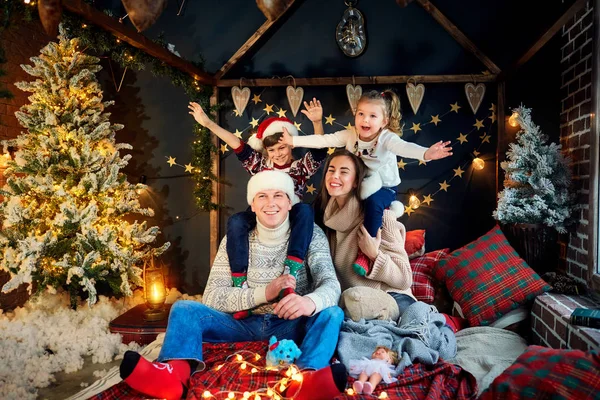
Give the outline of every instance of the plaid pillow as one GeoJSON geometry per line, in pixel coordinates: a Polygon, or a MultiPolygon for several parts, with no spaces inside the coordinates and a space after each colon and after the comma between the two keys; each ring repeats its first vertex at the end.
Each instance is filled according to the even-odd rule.
{"type": "Polygon", "coordinates": [[[597,399],[600,392],[600,356],[594,352],[585,352],[578,350],[553,349],[539,346],[529,346],[525,352],[519,356],[515,362],[493,381],[491,385],[482,393],[480,399],[484,400],[499,399],[521,399],[525,398],[546,399],[597,399]]]}
{"type": "Polygon", "coordinates": [[[498,225],[483,236],[463,247],[454,251],[446,258],[438,262],[434,270],[434,277],[445,283],[452,297],[461,307],[471,326],[488,325],[510,311],[532,300],[538,295],[550,290],[550,286],[537,275],[518,255],[508,242],[498,225]]]}
{"type": "Polygon", "coordinates": [[[411,288],[413,294],[417,300],[422,301],[429,304],[433,304],[435,295],[435,288],[433,282],[432,272],[435,265],[438,261],[444,258],[448,255],[449,250],[447,247],[446,249],[429,252],[419,257],[410,260],[413,277],[413,282],[411,288]]]}
{"type": "Polygon", "coordinates": [[[405,245],[405,249],[410,259],[417,258],[415,257],[423,256],[425,252],[425,230],[412,230],[406,232],[405,245]]]}

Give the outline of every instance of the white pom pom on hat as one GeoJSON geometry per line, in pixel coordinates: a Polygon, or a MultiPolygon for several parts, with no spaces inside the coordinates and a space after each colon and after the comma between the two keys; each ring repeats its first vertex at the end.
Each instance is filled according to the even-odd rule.
{"type": "Polygon", "coordinates": [[[259,126],[258,131],[249,138],[248,143],[255,151],[264,151],[263,140],[264,138],[279,132],[283,132],[283,128],[285,127],[289,134],[293,136],[298,136],[298,131],[295,125],[288,118],[282,117],[272,117],[264,120],[259,126]]]}
{"type": "Polygon", "coordinates": [[[288,198],[291,200],[292,206],[300,202],[300,201],[294,190],[294,183],[291,177],[286,173],[273,170],[264,170],[252,176],[247,185],[247,201],[249,205],[251,205],[256,194],[261,191],[268,190],[280,190],[287,194],[288,198]]]}

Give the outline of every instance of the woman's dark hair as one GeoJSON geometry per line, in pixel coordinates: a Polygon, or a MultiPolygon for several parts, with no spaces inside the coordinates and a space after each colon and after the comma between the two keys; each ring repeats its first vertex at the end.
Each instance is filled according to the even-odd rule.
{"type": "MultiPolygon", "coordinates": [[[[315,217],[315,221],[327,234],[328,228],[324,226],[323,219],[325,210],[331,197],[327,191],[326,182],[326,175],[329,167],[332,160],[338,157],[343,156],[349,157],[352,161],[354,165],[356,173],[356,187],[352,191],[352,195],[355,196],[360,202],[360,191],[363,180],[366,174],[366,167],[362,159],[346,149],[338,149],[331,154],[327,159],[323,170],[323,174],[320,187],[319,192],[314,203],[315,217]]],[[[362,210],[362,201],[361,203],[361,212],[362,210]]]]}

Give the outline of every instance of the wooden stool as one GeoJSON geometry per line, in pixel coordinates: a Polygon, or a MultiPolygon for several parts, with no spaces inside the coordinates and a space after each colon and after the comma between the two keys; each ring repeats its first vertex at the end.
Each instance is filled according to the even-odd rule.
{"type": "Polygon", "coordinates": [[[165,304],[166,315],[164,319],[157,321],[153,321],[149,322],[144,319],[144,312],[147,308],[147,304],[141,304],[134,307],[110,322],[109,329],[111,333],[118,333],[122,335],[122,342],[126,344],[134,341],[141,345],[146,345],[155,340],[158,334],[166,331],[168,317],[172,304],[165,304]]]}

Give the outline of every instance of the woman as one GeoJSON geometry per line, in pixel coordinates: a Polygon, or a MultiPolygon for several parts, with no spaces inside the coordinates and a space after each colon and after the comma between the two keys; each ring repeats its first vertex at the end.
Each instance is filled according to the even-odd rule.
{"type": "Polygon", "coordinates": [[[408,306],[416,301],[411,291],[412,279],[412,272],[408,256],[405,250],[405,240],[406,230],[403,224],[397,221],[395,213],[389,209],[384,212],[382,227],[375,238],[370,236],[363,225],[364,215],[361,201],[359,197],[360,189],[366,170],[363,161],[346,149],[335,151],[328,159],[325,166],[320,195],[315,203],[317,223],[324,229],[328,236],[334,263],[342,289],[343,290],[357,286],[365,286],[386,291],[395,299],[401,315],[408,306]],[[352,267],[359,249],[369,258],[372,264],[368,274],[361,276],[352,267]]]}

